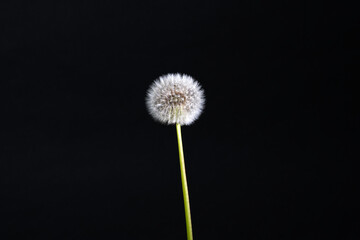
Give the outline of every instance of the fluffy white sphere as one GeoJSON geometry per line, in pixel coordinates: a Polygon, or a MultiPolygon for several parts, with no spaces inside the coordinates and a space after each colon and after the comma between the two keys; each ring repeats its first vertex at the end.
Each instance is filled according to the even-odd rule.
{"type": "Polygon", "coordinates": [[[146,103],[150,115],[157,121],[167,124],[174,124],[178,123],[181,125],[188,125],[194,122],[200,115],[204,107],[205,100],[203,91],[199,83],[189,76],[184,74],[180,74],[170,74],[164,75],[155,80],[147,92],[146,103]]]}

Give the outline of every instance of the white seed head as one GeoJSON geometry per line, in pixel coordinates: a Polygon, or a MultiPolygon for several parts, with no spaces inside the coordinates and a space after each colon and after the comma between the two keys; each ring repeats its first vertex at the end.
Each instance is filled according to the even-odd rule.
{"type": "Polygon", "coordinates": [[[203,91],[199,83],[189,76],[184,74],[180,74],[169,74],[161,76],[152,83],[147,93],[146,102],[147,107],[150,114],[157,121],[167,124],[173,124],[178,123],[181,125],[188,125],[194,122],[200,115],[203,109],[205,100],[203,91]]]}

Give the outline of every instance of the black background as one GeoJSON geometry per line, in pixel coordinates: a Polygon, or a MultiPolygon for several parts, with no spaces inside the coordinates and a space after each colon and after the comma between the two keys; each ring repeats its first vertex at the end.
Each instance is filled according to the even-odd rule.
{"type": "Polygon", "coordinates": [[[129,1],[17,1],[1,2],[1,45],[0,92],[1,118],[0,203],[0,239],[186,239],[175,127],[157,124],[147,113],[144,102],[146,91],[151,82],[162,74],[179,72],[191,75],[202,84],[206,95],[206,108],[200,119],[190,126],[182,127],[195,239],[359,239],[360,233],[358,185],[356,181],[357,169],[359,112],[354,100],[359,90],[354,86],[359,79],[359,29],[357,8],[344,2],[333,4],[326,1],[178,1],[129,1]]]}

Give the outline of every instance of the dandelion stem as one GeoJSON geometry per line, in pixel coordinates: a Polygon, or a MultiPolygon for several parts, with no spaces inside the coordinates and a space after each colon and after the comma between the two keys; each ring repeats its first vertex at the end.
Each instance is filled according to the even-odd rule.
{"type": "Polygon", "coordinates": [[[186,175],[185,166],[184,156],[182,142],[181,130],[181,126],[178,122],[176,125],[177,135],[179,153],[180,165],[181,176],[183,195],[184,201],[185,215],[187,234],[187,239],[189,240],[193,240],[192,227],[191,221],[190,206],[189,196],[188,191],[186,175]]]}

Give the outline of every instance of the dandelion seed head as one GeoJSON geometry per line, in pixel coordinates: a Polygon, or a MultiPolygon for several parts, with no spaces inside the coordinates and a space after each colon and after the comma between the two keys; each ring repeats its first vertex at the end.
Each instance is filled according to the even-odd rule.
{"type": "Polygon", "coordinates": [[[188,75],[176,73],[178,74],[169,74],[161,76],[152,83],[147,93],[146,102],[147,107],[150,114],[157,121],[167,124],[174,124],[178,123],[181,125],[188,125],[194,122],[200,115],[204,107],[205,100],[203,91],[198,82],[188,75]]]}

